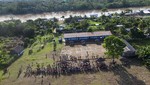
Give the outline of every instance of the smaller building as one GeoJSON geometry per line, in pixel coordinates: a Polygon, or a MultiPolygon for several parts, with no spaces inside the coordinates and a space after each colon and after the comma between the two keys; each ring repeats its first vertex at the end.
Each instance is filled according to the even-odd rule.
{"type": "Polygon", "coordinates": [[[63,31],[66,26],[65,24],[61,24],[57,29],[56,27],[56,31],[59,32],[63,31]]]}
{"type": "Polygon", "coordinates": [[[20,56],[24,53],[24,47],[19,45],[15,47],[10,51],[10,54],[20,56]]]}
{"type": "Polygon", "coordinates": [[[115,26],[117,27],[123,27],[125,25],[120,24],[118,25],[115,26]]]}
{"type": "Polygon", "coordinates": [[[144,15],[150,15],[150,10],[145,10],[143,11],[144,15]]]}
{"type": "Polygon", "coordinates": [[[125,16],[136,16],[140,14],[140,12],[136,11],[138,12],[133,12],[125,13],[125,16]]]}
{"type": "Polygon", "coordinates": [[[98,14],[91,14],[90,17],[93,18],[98,18],[98,14]]]}
{"type": "Polygon", "coordinates": [[[126,47],[124,48],[124,52],[122,56],[125,57],[129,57],[137,55],[136,54],[135,55],[136,51],[133,47],[134,46],[132,46],[125,40],[122,41],[126,44],[126,47]]]}
{"type": "Polygon", "coordinates": [[[129,31],[133,28],[125,28],[126,32],[131,32],[129,31]]]}

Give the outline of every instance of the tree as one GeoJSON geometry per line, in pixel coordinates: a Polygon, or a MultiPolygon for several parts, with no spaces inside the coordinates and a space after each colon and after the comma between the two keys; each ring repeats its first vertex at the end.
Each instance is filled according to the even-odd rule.
{"type": "Polygon", "coordinates": [[[5,50],[4,52],[0,47],[0,66],[1,64],[0,68],[7,64],[10,56],[8,54],[5,50]]]}
{"type": "Polygon", "coordinates": [[[135,27],[131,29],[129,34],[131,38],[145,38],[144,32],[135,27]]]}
{"type": "Polygon", "coordinates": [[[89,27],[88,30],[88,32],[93,32],[94,31],[92,27],[89,27]]]}
{"type": "Polygon", "coordinates": [[[65,16],[60,17],[63,18],[65,18],[65,16]]]}
{"type": "Polygon", "coordinates": [[[35,34],[35,32],[33,28],[27,28],[23,30],[24,36],[26,37],[33,38],[35,34]]]}
{"type": "Polygon", "coordinates": [[[80,24],[81,28],[87,28],[89,25],[88,20],[83,20],[85,21],[81,21],[80,24]]]}
{"type": "Polygon", "coordinates": [[[103,12],[107,12],[109,10],[106,8],[102,8],[101,11],[103,12]]]}
{"type": "Polygon", "coordinates": [[[110,3],[114,2],[114,0],[106,0],[110,3]]]}
{"type": "Polygon", "coordinates": [[[138,48],[137,52],[138,56],[138,58],[142,59],[142,60],[147,67],[150,68],[150,49],[149,51],[150,47],[150,46],[145,46],[147,47],[142,47],[138,48]]]}
{"type": "Polygon", "coordinates": [[[139,27],[142,31],[143,30],[147,27],[148,27],[147,23],[143,20],[141,20],[138,25],[138,29],[139,27]]]}
{"type": "Polygon", "coordinates": [[[149,56],[150,56],[150,49],[149,51],[150,47],[150,46],[146,46],[148,47],[140,47],[137,52],[139,56],[139,58],[145,58],[149,56]]]}
{"type": "Polygon", "coordinates": [[[58,22],[58,19],[54,17],[53,20],[54,18],[54,22],[58,22]]]}
{"type": "Polygon", "coordinates": [[[104,25],[105,26],[105,30],[112,30],[113,31],[115,27],[115,24],[111,22],[109,22],[104,25]]]}
{"type": "Polygon", "coordinates": [[[55,40],[53,40],[53,51],[56,51],[57,44],[55,40]]]}
{"type": "Polygon", "coordinates": [[[126,6],[127,8],[128,4],[127,0],[122,0],[122,3],[125,8],[126,6]]]}
{"type": "Polygon", "coordinates": [[[132,13],[134,11],[131,9],[127,9],[126,8],[125,13],[132,13]]]}
{"type": "Polygon", "coordinates": [[[148,6],[150,5],[150,1],[148,0],[6,0],[0,0],[0,15],[9,14],[26,14],[31,13],[33,14],[38,13],[51,12],[64,11],[73,10],[71,11],[81,10],[85,10],[98,9],[107,7],[110,8],[115,8],[124,7],[122,8],[129,7],[133,7],[148,6]]]}
{"type": "Polygon", "coordinates": [[[104,16],[106,11],[107,13],[108,9],[106,8],[102,8],[101,10],[102,12],[102,16],[104,13],[104,16]]]}
{"type": "Polygon", "coordinates": [[[120,34],[126,35],[127,33],[126,29],[124,28],[126,27],[121,27],[120,30],[120,34]]]}
{"type": "Polygon", "coordinates": [[[114,59],[119,57],[120,54],[121,56],[124,50],[123,47],[124,49],[125,45],[122,40],[117,37],[113,36],[108,36],[108,37],[104,39],[104,42],[103,47],[106,48],[106,52],[107,50],[106,54],[109,56],[112,56],[113,62],[114,64],[114,59]]]}
{"type": "Polygon", "coordinates": [[[148,34],[150,34],[150,28],[147,28],[145,33],[148,34]]]}

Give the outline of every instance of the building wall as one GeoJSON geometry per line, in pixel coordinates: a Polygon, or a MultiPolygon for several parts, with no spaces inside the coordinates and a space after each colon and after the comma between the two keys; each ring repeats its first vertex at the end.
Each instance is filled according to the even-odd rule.
{"type": "Polygon", "coordinates": [[[83,40],[86,41],[93,41],[94,42],[97,38],[97,40],[102,41],[104,40],[105,36],[94,36],[90,37],[82,37],[70,38],[64,38],[66,43],[70,42],[71,41],[75,42],[79,42],[83,40]]]}

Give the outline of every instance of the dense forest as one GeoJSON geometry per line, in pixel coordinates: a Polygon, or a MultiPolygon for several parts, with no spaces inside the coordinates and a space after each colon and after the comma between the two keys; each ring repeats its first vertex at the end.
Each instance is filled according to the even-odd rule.
{"type": "Polygon", "coordinates": [[[131,7],[148,6],[150,6],[150,0],[0,0],[0,15],[9,14],[20,14],[35,13],[52,12],[61,11],[65,11],[72,10],[70,11],[83,10],[88,10],[97,9],[99,10],[103,8],[116,8],[131,7]]]}

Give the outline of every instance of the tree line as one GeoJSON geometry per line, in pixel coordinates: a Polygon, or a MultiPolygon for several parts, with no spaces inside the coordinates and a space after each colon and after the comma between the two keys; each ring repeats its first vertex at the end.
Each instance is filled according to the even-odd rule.
{"type": "Polygon", "coordinates": [[[51,12],[64,11],[68,11],[85,10],[99,9],[108,8],[116,8],[131,7],[148,6],[150,5],[150,1],[148,0],[56,0],[58,1],[54,0],[30,0],[32,1],[27,0],[23,1],[21,0],[15,1],[17,0],[13,1],[9,0],[11,1],[0,1],[0,15],[9,14],[19,14],[36,13],[51,12]]]}
{"type": "Polygon", "coordinates": [[[33,21],[34,20],[29,20],[26,22],[22,22],[19,20],[12,20],[8,21],[0,22],[0,37],[23,37],[23,39],[25,47],[32,44],[34,41],[36,36],[41,35],[39,36],[44,36],[44,35],[52,33],[53,29],[57,27],[58,27],[57,19],[55,18],[54,17],[54,21],[49,20],[45,19],[37,19],[33,21]]]}

